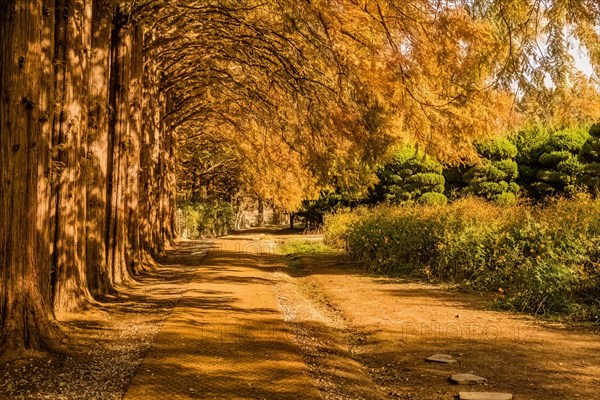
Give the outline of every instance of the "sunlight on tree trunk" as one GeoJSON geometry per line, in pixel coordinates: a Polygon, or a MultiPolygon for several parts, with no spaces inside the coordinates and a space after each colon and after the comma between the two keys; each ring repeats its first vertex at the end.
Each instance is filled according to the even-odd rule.
{"type": "Polygon", "coordinates": [[[65,4],[57,4],[56,68],[57,72],[56,87],[57,109],[54,125],[55,148],[57,155],[56,162],[58,166],[54,255],[55,266],[54,287],[54,310],[59,311],[75,311],[86,305],[91,299],[87,284],[85,258],[86,218],[85,177],[88,104],[88,58],[91,45],[91,0],[79,0],[69,3],[65,0],[65,4]]]}
{"type": "Polygon", "coordinates": [[[39,0],[27,2],[3,0],[0,4],[0,47],[1,51],[0,68],[2,74],[0,81],[0,352],[12,356],[18,355],[22,350],[37,350],[49,347],[56,333],[50,322],[51,309],[41,285],[46,280],[39,278],[46,269],[40,262],[38,240],[36,236],[39,216],[38,207],[45,199],[38,197],[41,192],[47,194],[47,184],[41,191],[38,183],[41,152],[47,147],[47,128],[42,126],[48,123],[47,111],[39,107],[48,104],[47,75],[48,59],[41,66],[39,62],[49,55],[49,49],[45,43],[43,47],[40,38],[49,36],[42,18],[43,1],[39,0]]]}
{"type": "Polygon", "coordinates": [[[92,49],[90,67],[90,112],[88,136],[88,176],[86,188],[87,206],[86,270],[90,289],[94,295],[103,295],[114,292],[111,282],[107,262],[107,256],[105,238],[106,224],[107,192],[109,116],[109,85],[112,9],[106,5],[104,0],[95,0],[92,19],[92,49]]]}

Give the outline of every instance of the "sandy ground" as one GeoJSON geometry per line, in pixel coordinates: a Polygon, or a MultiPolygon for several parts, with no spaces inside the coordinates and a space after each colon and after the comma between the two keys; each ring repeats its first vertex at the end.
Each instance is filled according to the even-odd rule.
{"type": "Polygon", "coordinates": [[[302,276],[295,278],[296,286],[331,312],[338,315],[352,333],[352,357],[369,371],[369,376],[378,385],[382,396],[405,399],[450,399],[460,391],[488,391],[513,393],[516,399],[600,399],[600,336],[590,326],[577,329],[560,324],[544,323],[531,317],[485,309],[493,298],[489,295],[465,293],[454,288],[366,275],[361,270],[339,261],[339,256],[303,259],[302,276]],[[488,384],[481,387],[459,387],[448,382],[449,376],[456,373],[472,373],[488,379],[488,384]],[[425,358],[436,353],[451,354],[458,362],[450,365],[424,362],[425,358]]]}
{"type": "Polygon", "coordinates": [[[108,298],[80,313],[58,316],[66,338],[62,341],[60,354],[33,354],[22,360],[0,365],[0,399],[121,399],[134,375],[165,321],[181,298],[209,247],[207,242],[183,242],[158,261],[162,264],[121,289],[119,296],[108,298]]]}
{"type": "Polygon", "coordinates": [[[307,238],[266,231],[255,231],[215,240],[206,257],[208,242],[183,242],[166,256],[157,270],[129,289],[121,298],[64,320],[70,334],[66,344],[72,352],[61,356],[41,356],[0,367],[0,398],[101,398],[152,399],[161,398],[260,399],[451,399],[461,391],[497,391],[514,393],[516,399],[600,399],[600,337],[593,327],[572,327],[540,321],[534,318],[489,310],[490,295],[463,293],[454,288],[369,275],[335,254],[299,258],[290,269],[275,253],[275,246],[285,240],[307,238]],[[450,374],[468,372],[487,378],[487,385],[462,387],[448,382],[450,374]],[[451,354],[458,362],[454,364],[425,363],[425,358],[435,353],[451,354]]]}

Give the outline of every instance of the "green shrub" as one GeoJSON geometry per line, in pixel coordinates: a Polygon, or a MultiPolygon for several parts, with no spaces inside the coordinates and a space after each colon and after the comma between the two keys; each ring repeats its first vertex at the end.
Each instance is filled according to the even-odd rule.
{"type": "Polygon", "coordinates": [[[479,165],[451,169],[444,174],[449,180],[448,188],[450,197],[458,197],[466,195],[473,195],[507,205],[516,200],[516,195],[520,189],[519,185],[515,182],[518,176],[518,166],[514,159],[517,154],[517,147],[505,137],[495,140],[476,143],[475,146],[481,158],[479,165]]]}
{"type": "Polygon", "coordinates": [[[600,193],[600,123],[592,125],[589,131],[590,136],[582,146],[579,155],[579,161],[581,161],[583,165],[580,176],[580,183],[584,186],[591,192],[595,194],[600,193]]]}
{"type": "Polygon", "coordinates": [[[366,214],[369,212],[367,208],[360,207],[353,210],[346,208],[339,209],[331,214],[327,214],[324,219],[324,243],[335,248],[346,249],[348,233],[348,230],[359,220],[366,214]]]}
{"type": "Polygon", "coordinates": [[[423,204],[436,204],[445,203],[444,189],[446,180],[442,174],[443,168],[440,163],[410,147],[403,147],[396,150],[391,161],[378,171],[379,182],[371,192],[371,202],[375,203],[386,202],[393,204],[412,204],[416,202],[423,204]]]}
{"type": "Polygon", "coordinates": [[[515,194],[514,193],[518,191],[518,185],[516,189],[510,187],[510,185],[515,184],[511,182],[509,186],[509,191],[500,194],[495,197],[495,201],[500,205],[507,206],[512,204],[516,202],[517,198],[515,194]]]}
{"type": "Polygon", "coordinates": [[[519,150],[517,157],[519,168],[519,182],[527,191],[530,197],[537,200],[542,200],[551,197],[564,196],[572,196],[581,191],[580,178],[583,172],[584,166],[577,158],[589,135],[584,128],[572,128],[556,132],[546,132],[542,130],[536,130],[528,132],[521,132],[514,140],[519,150]]]}
{"type": "Polygon", "coordinates": [[[517,154],[517,149],[515,145],[508,140],[504,138],[499,139],[479,142],[475,144],[476,149],[479,155],[484,158],[493,161],[500,161],[508,159],[514,159],[517,154]]]}
{"type": "Polygon", "coordinates": [[[306,224],[314,227],[322,225],[326,214],[333,212],[338,209],[346,207],[351,203],[349,197],[339,192],[322,191],[316,200],[303,200],[300,210],[295,213],[299,218],[303,219],[306,224]]]}
{"type": "Polygon", "coordinates": [[[179,209],[181,210],[179,223],[181,230],[180,234],[185,237],[192,239],[196,239],[202,237],[216,237],[226,235],[229,230],[233,229],[235,221],[235,214],[233,206],[229,203],[218,200],[209,200],[202,202],[188,202],[179,204],[179,209]]]}
{"type": "Polygon", "coordinates": [[[417,200],[418,204],[425,205],[444,205],[448,203],[448,199],[443,193],[435,192],[427,192],[422,194],[420,198],[417,200]]]}

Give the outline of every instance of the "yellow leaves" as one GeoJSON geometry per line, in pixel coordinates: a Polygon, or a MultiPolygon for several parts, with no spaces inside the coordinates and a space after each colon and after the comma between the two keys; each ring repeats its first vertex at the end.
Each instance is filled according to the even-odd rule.
{"type": "MultiPolygon", "coordinates": [[[[551,13],[538,12],[531,0],[460,2],[370,0],[333,0],[258,2],[254,0],[225,0],[172,17],[178,25],[160,27],[166,37],[182,36],[160,50],[176,102],[175,119],[183,130],[201,131],[226,136],[228,144],[234,148],[248,188],[288,209],[316,192],[317,185],[355,188],[369,186],[374,178],[371,168],[394,142],[411,142],[444,162],[458,162],[475,156],[470,142],[516,127],[525,120],[515,112],[515,89],[519,84],[533,87],[533,93],[522,96],[525,111],[537,110],[561,122],[600,117],[597,84],[573,78],[572,90],[540,96],[530,62],[536,56],[537,26],[560,27],[565,14],[558,7],[551,13]]],[[[587,48],[596,67],[600,66],[600,43],[595,13],[579,0],[571,3],[576,16],[569,27],[587,48]]]]}
{"type": "Polygon", "coordinates": [[[260,197],[285,210],[294,211],[299,207],[303,199],[315,198],[318,194],[316,183],[307,169],[300,154],[292,150],[275,132],[271,132],[256,125],[248,125],[244,136],[236,141],[238,159],[246,184],[245,191],[260,197]]]}
{"type": "Polygon", "coordinates": [[[600,116],[600,94],[598,90],[600,84],[597,79],[587,77],[580,73],[569,74],[569,86],[558,88],[545,88],[535,93],[531,93],[524,97],[521,103],[523,112],[528,114],[528,122],[532,124],[542,124],[549,128],[558,128],[566,126],[575,126],[597,120],[600,116]]]}
{"type": "MultiPolygon", "coordinates": [[[[378,51],[362,56],[363,62],[356,63],[362,82],[367,84],[372,97],[386,106],[390,122],[383,128],[393,132],[392,137],[416,140],[421,147],[445,160],[453,161],[472,155],[469,143],[473,140],[487,136],[494,130],[505,128],[512,105],[488,86],[497,60],[488,55],[495,45],[491,25],[488,21],[472,19],[464,9],[459,7],[441,9],[427,2],[412,1],[405,6],[389,2],[374,2],[366,1],[362,12],[370,17],[371,21],[366,23],[372,36],[378,36],[378,51]]],[[[365,30],[354,27],[361,33],[365,30]]]]}

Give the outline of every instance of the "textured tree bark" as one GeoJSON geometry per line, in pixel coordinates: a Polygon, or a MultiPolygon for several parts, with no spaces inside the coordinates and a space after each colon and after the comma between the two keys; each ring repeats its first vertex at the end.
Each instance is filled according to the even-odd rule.
{"type": "Polygon", "coordinates": [[[156,233],[153,240],[159,254],[169,245],[174,237],[175,193],[176,182],[174,161],[175,153],[173,132],[174,130],[169,121],[165,119],[165,115],[170,115],[170,111],[173,106],[172,100],[167,93],[165,96],[165,112],[163,115],[161,134],[158,138],[159,144],[157,168],[157,187],[156,198],[158,206],[155,229],[156,233]]]}
{"type": "Polygon", "coordinates": [[[139,190],[139,218],[140,244],[142,252],[142,258],[145,265],[154,265],[154,258],[158,255],[155,249],[153,237],[158,220],[156,210],[156,199],[158,178],[157,173],[159,142],[163,125],[161,110],[164,105],[164,97],[160,92],[160,77],[158,64],[153,58],[153,54],[147,54],[145,62],[143,92],[143,119],[140,149],[140,170],[138,186],[139,190]]]}
{"type": "MultiPolygon", "coordinates": [[[[142,146],[143,137],[150,137],[156,130],[151,121],[141,120],[144,113],[144,77],[144,28],[119,7],[115,16],[112,42],[111,97],[111,107],[114,113],[111,123],[110,136],[109,174],[111,183],[107,243],[109,258],[109,266],[113,273],[113,280],[117,285],[129,280],[144,269],[143,235],[142,224],[148,217],[140,212],[140,204],[147,195],[140,195],[140,182],[149,183],[149,153],[142,146]],[[145,159],[141,158],[144,151],[145,159]]],[[[160,135],[155,142],[160,143],[160,135]]],[[[151,94],[158,96],[156,91],[151,94]]]]}
{"type": "Polygon", "coordinates": [[[41,285],[45,280],[41,278],[44,268],[41,264],[37,237],[38,217],[44,217],[43,208],[37,205],[45,200],[39,195],[48,193],[38,186],[40,167],[40,158],[47,147],[44,125],[48,120],[42,107],[49,101],[49,93],[44,93],[47,81],[43,69],[48,61],[40,62],[50,49],[42,48],[42,38],[49,35],[43,23],[43,0],[33,0],[26,2],[18,0],[0,0],[0,92],[0,354],[16,356],[23,350],[48,348],[57,332],[51,323],[51,310],[41,285]]]}
{"type": "Polygon", "coordinates": [[[131,59],[130,63],[131,69],[129,87],[129,98],[128,143],[128,159],[126,175],[126,218],[124,227],[127,233],[128,250],[126,257],[127,263],[133,273],[137,275],[144,269],[141,252],[139,222],[139,209],[140,149],[142,130],[142,110],[144,58],[143,51],[143,29],[135,23],[131,28],[131,59]]]}
{"type": "Polygon", "coordinates": [[[162,235],[162,207],[163,203],[162,198],[162,191],[164,179],[163,168],[163,146],[162,141],[167,132],[166,114],[167,112],[168,98],[166,94],[162,93],[160,99],[160,103],[158,111],[160,128],[153,131],[152,148],[151,152],[152,162],[152,173],[150,179],[150,185],[152,192],[150,211],[150,221],[152,233],[151,238],[153,255],[156,257],[164,250],[164,239],[162,235]]]}
{"type": "Polygon", "coordinates": [[[264,204],[263,200],[259,198],[258,201],[257,221],[257,225],[260,227],[264,226],[264,204]]]}
{"type": "Polygon", "coordinates": [[[109,186],[110,204],[107,215],[108,227],[106,242],[108,254],[108,264],[113,284],[120,285],[130,280],[126,257],[126,245],[127,235],[125,230],[126,212],[126,197],[125,190],[127,170],[129,116],[130,112],[129,103],[129,93],[131,50],[131,28],[127,21],[127,16],[121,9],[117,8],[113,24],[111,47],[111,64],[110,103],[113,114],[110,122],[109,149],[109,186]]]}
{"type": "Polygon", "coordinates": [[[175,195],[175,138],[166,117],[172,104],[161,86],[160,64],[152,59],[157,54],[144,54],[144,25],[109,0],[0,0],[0,188],[0,351],[49,348],[60,332],[53,313],[74,311],[94,301],[90,293],[99,296],[116,292],[116,288],[152,261],[174,237],[175,195]]]}
{"type": "Polygon", "coordinates": [[[40,272],[38,277],[40,281],[40,286],[44,300],[48,304],[52,304],[52,291],[51,278],[53,267],[53,261],[51,255],[53,251],[54,226],[52,222],[55,214],[54,199],[55,189],[54,180],[55,176],[52,164],[52,140],[53,128],[52,119],[56,110],[54,88],[55,77],[54,58],[54,35],[55,25],[54,4],[55,0],[43,0],[42,16],[43,24],[41,41],[42,49],[42,57],[41,61],[42,73],[40,100],[41,113],[40,117],[42,138],[39,142],[38,148],[39,152],[38,179],[38,207],[37,232],[39,264],[40,272]]]}
{"type": "Polygon", "coordinates": [[[112,20],[114,8],[104,0],[94,0],[92,20],[92,50],[90,58],[90,103],[88,127],[88,176],[86,188],[87,207],[86,269],[89,288],[93,295],[100,296],[115,292],[110,280],[110,276],[107,264],[107,256],[105,238],[105,233],[107,228],[106,213],[107,203],[109,114],[109,95],[110,61],[112,20]]]}
{"type": "Polygon", "coordinates": [[[88,58],[91,45],[91,0],[57,0],[56,5],[56,29],[57,35],[55,39],[56,58],[56,95],[58,111],[55,116],[54,131],[58,153],[57,162],[60,170],[57,185],[54,251],[54,261],[55,265],[53,306],[56,312],[70,312],[80,309],[90,302],[91,298],[87,285],[85,258],[85,213],[86,207],[84,182],[85,178],[88,101],[88,58]]]}

